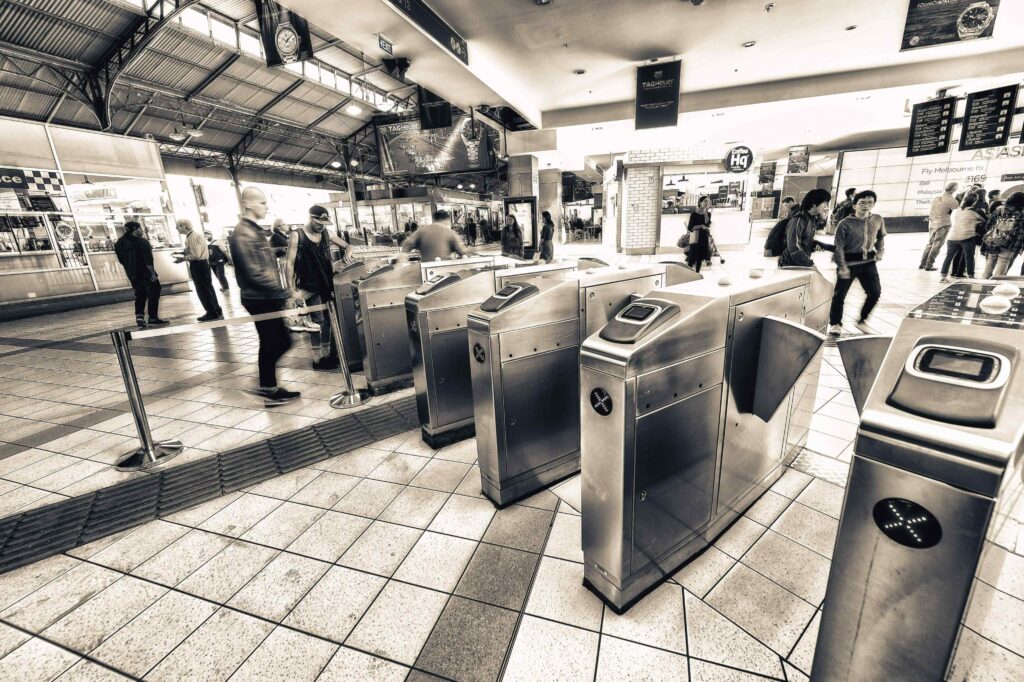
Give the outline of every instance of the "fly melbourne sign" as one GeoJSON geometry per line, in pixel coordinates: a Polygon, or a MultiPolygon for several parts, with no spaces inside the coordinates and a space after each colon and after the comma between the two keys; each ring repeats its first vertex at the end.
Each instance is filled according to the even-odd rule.
{"type": "Polygon", "coordinates": [[[677,61],[646,65],[637,68],[635,119],[635,129],[639,130],[677,125],[679,113],[681,61],[677,61]]]}

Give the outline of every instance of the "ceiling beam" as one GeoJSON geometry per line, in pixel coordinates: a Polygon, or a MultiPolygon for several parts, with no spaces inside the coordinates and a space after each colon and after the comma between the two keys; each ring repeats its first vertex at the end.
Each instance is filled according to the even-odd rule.
{"type": "Polygon", "coordinates": [[[46,123],[48,124],[52,122],[53,118],[65,100],[67,96],[67,92],[62,92],[60,96],[56,100],[52,106],[46,117],[46,123]]]}
{"type": "Polygon", "coordinates": [[[285,99],[306,81],[304,78],[299,78],[282,91],[279,93],[264,106],[256,112],[256,116],[262,116],[275,106],[285,99]]]}
{"type": "Polygon", "coordinates": [[[232,53],[203,79],[200,83],[185,95],[186,101],[190,101],[208,87],[216,80],[231,66],[240,58],[240,53],[232,53]]]}
{"type": "Polygon", "coordinates": [[[353,99],[350,97],[346,97],[340,102],[326,111],[326,112],[318,117],[306,126],[307,130],[311,129],[322,123],[337,113],[353,99]]]}
{"type": "Polygon", "coordinates": [[[356,73],[351,74],[351,78],[360,78],[374,72],[379,71],[383,69],[383,65],[381,63],[380,65],[372,66],[364,69],[356,73]]]}

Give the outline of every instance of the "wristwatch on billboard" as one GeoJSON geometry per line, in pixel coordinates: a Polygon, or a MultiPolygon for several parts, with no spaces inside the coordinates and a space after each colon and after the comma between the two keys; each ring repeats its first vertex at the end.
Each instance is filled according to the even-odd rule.
{"type": "Polygon", "coordinates": [[[281,58],[284,63],[290,63],[296,60],[299,49],[299,36],[289,20],[278,25],[275,32],[275,44],[281,58]]]}
{"type": "Polygon", "coordinates": [[[960,39],[971,39],[978,38],[991,24],[995,16],[995,11],[985,0],[971,4],[962,11],[957,20],[957,32],[960,39]]]}

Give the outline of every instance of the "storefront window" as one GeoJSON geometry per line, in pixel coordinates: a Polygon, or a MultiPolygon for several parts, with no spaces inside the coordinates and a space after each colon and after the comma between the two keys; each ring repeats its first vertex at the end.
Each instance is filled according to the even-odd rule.
{"type": "Polygon", "coordinates": [[[72,208],[78,217],[80,230],[89,250],[97,252],[112,251],[114,242],[123,234],[123,223],[133,220],[142,224],[154,248],[181,246],[181,238],[174,228],[170,198],[164,182],[156,180],[84,175],[68,173],[65,177],[68,196],[72,208]]]}
{"type": "Polygon", "coordinates": [[[373,212],[377,233],[395,233],[394,207],[391,205],[378,205],[373,207],[373,212]]]}

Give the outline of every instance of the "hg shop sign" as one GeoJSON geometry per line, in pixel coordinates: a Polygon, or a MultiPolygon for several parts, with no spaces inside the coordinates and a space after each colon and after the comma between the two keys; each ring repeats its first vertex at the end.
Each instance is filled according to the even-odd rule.
{"type": "Polygon", "coordinates": [[[18,169],[0,168],[0,189],[26,189],[27,185],[27,181],[23,171],[18,169]]]}
{"type": "Polygon", "coordinates": [[[747,171],[752,167],[754,158],[753,152],[747,146],[737,146],[730,151],[723,160],[726,170],[732,173],[742,173],[747,171]]]}

